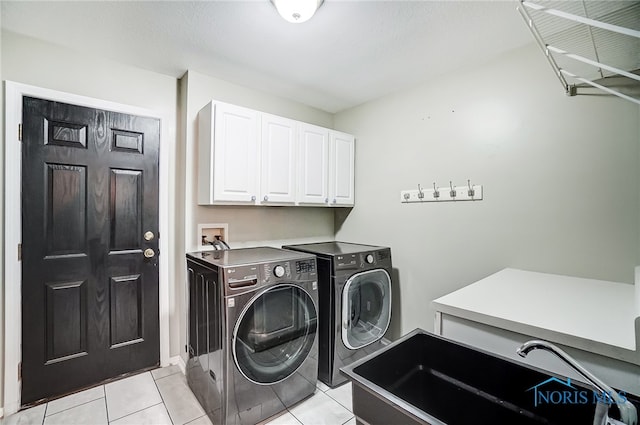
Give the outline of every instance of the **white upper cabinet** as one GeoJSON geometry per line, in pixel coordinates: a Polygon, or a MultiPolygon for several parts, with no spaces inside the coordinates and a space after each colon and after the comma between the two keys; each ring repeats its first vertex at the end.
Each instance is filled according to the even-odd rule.
{"type": "Polygon", "coordinates": [[[354,148],[355,140],[353,136],[321,127],[213,100],[198,113],[198,204],[205,205],[219,204],[335,206],[354,206],[354,148]]]}
{"type": "Polygon", "coordinates": [[[261,161],[261,192],[259,200],[261,204],[294,204],[296,199],[296,163],[297,121],[268,114],[262,114],[261,161]]]}
{"type": "Polygon", "coordinates": [[[228,104],[216,102],[211,102],[199,112],[199,129],[198,204],[229,203],[250,203],[255,202],[257,194],[258,147],[258,130],[259,116],[257,111],[228,104]]]}
{"type": "Polygon", "coordinates": [[[348,134],[335,131],[330,131],[330,149],[329,162],[330,166],[329,177],[329,201],[331,206],[353,206],[355,201],[354,190],[355,158],[355,140],[354,136],[348,134]]]}
{"type": "Polygon", "coordinates": [[[329,130],[324,128],[305,123],[301,123],[299,132],[300,136],[298,145],[299,151],[298,201],[300,204],[317,205],[328,205],[329,199],[328,189],[329,185],[329,130]]]}

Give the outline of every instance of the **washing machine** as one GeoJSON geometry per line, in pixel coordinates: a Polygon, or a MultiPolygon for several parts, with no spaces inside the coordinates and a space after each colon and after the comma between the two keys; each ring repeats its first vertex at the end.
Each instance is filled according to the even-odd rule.
{"type": "Polygon", "coordinates": [[[189,303],[188,358],[186,370],[188,384],[214,424],[256,424],[284,410],[314,393],[317,381],[318,361],[318,281],[316,257],[309,254],[267,247],[188,253],[187,259],[189,303]]]}
{"type": "Polygon", "coordinates": [[[383,337],[388,328],[391,317],[391,279],[392,265],[390,248],[342,242],[325,242],[319,243],[282,246],[282,248],[316,255],[318,268],[319,316],[319,336],[318,379],[332,388],[347,381],[339,369],[381,348],[383,337]]]}

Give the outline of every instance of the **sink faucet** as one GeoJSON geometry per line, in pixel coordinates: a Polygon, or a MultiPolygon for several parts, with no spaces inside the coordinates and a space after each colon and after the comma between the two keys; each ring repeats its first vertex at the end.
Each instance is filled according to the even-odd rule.
{"type": "MultiPolygon", "coordinates": [[[[611,398],[616,404],[619,410],[622,423],[628,425],[638,425],[637,411],[634,405],[630,402],[622,397],[609,386],[591,373],[565,352],[553,344],[540,340],[532,340],[525,343],[517,349],[516,353],[524,359],[530,351],[537,349],[542,349],[553,353],[580,374],[593,386],[601,393],[603,399],[611,398]]],[[[610,423],[614,423],[608,416],[608,405],[599,400],[593,424],[596,425],[606,425],[610,423]]]]}

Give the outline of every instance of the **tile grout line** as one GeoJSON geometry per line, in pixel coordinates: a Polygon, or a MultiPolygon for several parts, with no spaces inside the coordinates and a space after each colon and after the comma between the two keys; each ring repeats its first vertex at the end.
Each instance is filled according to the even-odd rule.
{"type": "Polygon", "coordinates": [[[342,425],[345,425],[350,421],[355,418],[355,415],[353,415],[353,416],[343,423],[342,425]]]}
{"type": "MultiPolygon", "coordinates": [[[[98,397],[94,399],[77,404],[67,408],[61,410],[52,414],[48,415],[46,413],[49,407],[49,402],[46,403],[45,412],[43,420],[43,424],[45,419],[48,417],[54,416],[59,414],[70,410],[96,401],[101,399],[105,399],[105,404],[106,402],[106,396],[101,396],[103,397],[98,397]]],[[[106,409],[106,404],[105,407],[106,409]]]]}
{"type": "MultiPolygon", "coordinates": [[[[171,415],[166,405],[165,400],[161,391],[158,386],[157,381],[153,376],[153,374],[151,374],[155,386],[162,401],[162,403],[168,415],[172,425],[177,425],[179,424],[175,424],[174,420],[171,415]]],[[[170,374],[165,377],[159,378],[162,379],[173,375],[175,374],[170,374]]]]}
{"type": "Polygon", "coordinates": [[[327,392],[325,394],[342,406],[348,410],[352,413],[352,407],[350,408],[344,405],[341,401],[334,397],[330,394],[327,392]]]}
{"type": "MultiPolygon", "coordinates": [[[[173,425],[173,421],[164,402],[164,400],[160,391],[152,374],[151,375],[152,379],[155,386],[162,401],[159,403],[154,404],[140,409],[136,411],[130,413],[124,416],[119,417],[113,420],[116,421],[125,418],[136,413],[138,413],[150,408],[153,407],[157,406],[161,404],[165,407],[165,411],[166,410],[173,425]]],[[[107,399],[106,394],[106,387],[105,390],[105,404],[107,399]]],[[[142,375],[145,373],[150,373],[150,371],[149,371],[139,374],[142,375]]],[[[108,408],[107,410],[107,417],[108,415],[108,408]]],[[[172,375],[167,375],[170,376],[172,375]]]]}
{"type": "Polygon", "coordinates": [[[165,404],[162,402],[155,404],[141,409],[128,414],[124,416],[118,418],[113,421],[114,422],[130,416],[141,412],[143,411],[162,404],[163,405],[165,404]]]}
{"type": "MultiPolygon", "coordinates": [[[[156,378],[153,374],[151,370],[150,372],[152,377],[154,381],[155,382],[161,379],[163,379],[174,375],[178,373],[180,373],[182,372],[178,369],[176,372],[163,376],[159,378],[156,378]]],[[[157,370],[161,370],[161,368],[159,369],[154,369],[157,370]]]]}
{"type": "Polygon", "coordinates": [[[108,409],[107,400],[106,388],[103,388],[104,394],[104,404],[106,416],[107,421],[107,425],[109,425],[109,413],[108,409]]]}

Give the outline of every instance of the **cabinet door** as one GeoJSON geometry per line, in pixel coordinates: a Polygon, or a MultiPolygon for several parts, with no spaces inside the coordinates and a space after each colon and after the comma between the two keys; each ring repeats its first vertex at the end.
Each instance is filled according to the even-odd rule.
{"type": "Polygon", "coordinates": [[[295,203],[295,182],[296,170],[295,146],[296,138],[296,121],[272,115],[262,114],[261,162],[261,194],[259,200],[262,204],[271,203],[295,203]]]}
{"type": "Polygon", "coordinates": [[[223,103],[216,103],[214,124],[213,197],[213,202],[254,202],[257,196],[258,136],[258,112],[253,110],[223,103]]]}
{"type": "Polygon", "coordinates": [[[317,204],[326,205],[328,201],[329,146],[329,133],[328,129],[303,123],[300,124],[299,153],[298,202],[302,204],[317,204]]]}
{"type": "Polygon", "coordinates": [[[330,205],[335,206],[354,206],[354,168],[355,140],[354,136],[340,132],[330,131],[330,184],[329,193],[330,205]]]}

